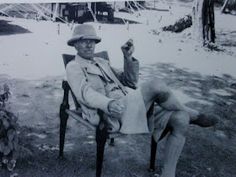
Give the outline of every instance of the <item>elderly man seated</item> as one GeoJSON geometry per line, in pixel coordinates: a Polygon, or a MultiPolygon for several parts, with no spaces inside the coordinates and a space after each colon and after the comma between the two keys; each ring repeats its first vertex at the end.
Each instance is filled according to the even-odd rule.
{"type": "MultiPolygon", "coordinates": [[[[82,24],[75,27],[72,37],[68,42],[68,46],[73,46],[77,52],[75,59],[66,66],[67,78],[73,92],[81,105],[83,114],[83,118],[95,125],[99,124],[99,117],[96,111],[99,109],[103,111],[109,126],[109,131],[114,132],[118,131],[125,134],[144,133],[152,133],[155,140],[158,141],[163,131],[167,126],[172,130],[168,135],[165,151],[164,166],[162,172],[161,177],[175,177],[176,165],[184,145],[187,130],[190,123],[193,123],[205,127],[211,126],[216,123],[214,116],[206,116],[183,106],[175,97],[171,91],[162,80],[155,77],[149,81],[137,86],[139,75],[139,61],[132,56],[134,49],[134,45],[132,39],[125,43],[121,48],[124,58],[124,71],[121,72],[111,67],[108,61],[98,57],[94,57],[95,45],[101,41],[101,38],[97,36],[94,28],[90,25],[86,24],[82,24]],[[153,116],[147,117],[147,113],[153,103],[156,105],[155,111],[158,112],[153,116]]],[[[111,40],[111,46],[113,41],[111,40]]]]}

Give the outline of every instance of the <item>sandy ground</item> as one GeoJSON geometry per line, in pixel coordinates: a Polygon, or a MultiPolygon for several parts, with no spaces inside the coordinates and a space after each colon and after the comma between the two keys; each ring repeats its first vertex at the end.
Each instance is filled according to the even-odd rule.
{"type": "MultiPolygon", "coordinates": [[[[194,39],[194,35],[191,28],[187,29],[181,33],[162,32],[161,28],[166,25],[173,24],[176,20],[185,15],[191,13],[191,7],[173,6],[170,12],[154,11],[142,11],[139,17],[138,13],[131,15],[125,14],[127,19],[136,20],[143,24],[121,24],[91,23],[95,28],[98,34],[103,40],[96,47],[96,51],[107,50],[113,67],[119,68],[123,67],[122,53],[120,47],[130,38],[134,39],[135,49],[134,56],[139,59],[141,65],[148,65],[158,63],[171,63],[180,68],[187,68],[193,72],[198,72],[205,75],[213,75],[220,76],[226,73],[236,78],[236,71],[234,66],[236,65],[235,55],[236,47],[235,42],[236,20],[235,16],[222,14],[220,13],[220,9],[216,9],[216,42],[224,52],[210,51],[205,49],[194,39]]],[[[34,79],[38,79],[48,76],[56,76],[64,74],[64,67],[61,61],[61,57],[62,53],[75,54],[75,49],[66,45],[67,40],[71,37],[73,26],[59,23],[54,23],[50,21],[40,21],[21,19],[8,18],[0,17],[0,19],[6,20],[9,24],[19,26],[31,32],[26,33],[22,33],[15,35],[1,35],[0,38],[0,67],[1,73],[7,74],[13,78],[34,79]]]]}
{"type": "MultiPolygon", "coordinates": [[[[182,7],[177,11],[172,10],[171,21],[164,13],[160,15],[153,12],[145,15],[157,17],[155,22],[162,16],[161,23],[153,23],[148,21],[149,25],[139,25],[131,26],[127,32],[127,25],[114,25],[91,23],[97,28],[101,27],[103,31],[98,31],[104,40],[98,49],[108,49],[112,58],[122,55],[117,50],[125,40],[135,34],[136,54],[141,60],[140,81],[142,82],[154,76],[161,78],[170,86],[181,102],[194,109],[206,112],[214,113],[220,116],[220,122],[216,127],[203,129],[199,127],[191,125],[187,137],[187,141],[177,167],[177,177],[235,177],[236,171],[236,94],[235,49],[236,45],[235,34],[235,17],[222,15],[216,12],[216,19],[222,19],[222,23],[217,23],[217,43],[225,49],[220,52],[206,50],[193,41],[189,29],[180,34],[176,34],[160,32],[159,28],[163,25],[174,22],[177,17],[189,12],[189,8],[182,7]],[[111,47],[110,42],[113,33],[121,36],[111,47]],[[158,60],[154,60],[158,48],[158,60]],[[172,52],[166,52],[168,48],[172,52]]],[[[70,27],[61,25],[61,35],[57,34],[57,25],[50,22],[40,22],[11,19],[9,23],[16,25],[31,31],[15,35],[1,35],[0,40],[0,70],[0,84],[8,83],[12,93],[8,106],[19,118],[20,153],[15,170],[9,173],[4,169],[0,169],[0,177],[16,176],[23,177],[92,177],[95,173],[95,153],[96,147],[94,139],[94,133],[70,118],[66,136],[65,153],[66,159],[62,160],[58,159],[59,126],[59,107],[62,100],[63,92],[61,88],[61,82],[65,77],[64,68],[61,58],[61,52],[72,53],[72,49],[65,46],[66,41],[70,35],[70,27]],[[46,28],[39,29],[39,25],[46,28]],[[12,53],[10,49],[15,49],[12,53]]],[[[103,173],[105,177],[153,177],[161,171],[165,139],[158,144],[157,170],[153,173],[147,171],[150,155],[150,135],[131,135],[115,139],[115,147],[106,146],[103,173]]],[[[121,67],[122,62],[118,60],[111,60],[113,66],[121,67]]],[[[144,17],[141,21],[147,23],[148,18],[144,17]]]]}

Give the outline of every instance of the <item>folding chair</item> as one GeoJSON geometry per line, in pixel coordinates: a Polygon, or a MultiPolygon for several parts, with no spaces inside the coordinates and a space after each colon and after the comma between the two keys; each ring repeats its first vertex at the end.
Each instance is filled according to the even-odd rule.
{"type": "MultiPolygon", "coordinates": [[[[62,103],[60,106],[60,135],[59,156],[63,158],[63,153],[64,147],[65,137],[67,122],[69,116],[77,120],[82,124],[96,132],[97,156],[96,154],[96,177],[100,177],[101,175],[103,163],[104,149],[107,138],[111,138],[111,140],[110,144],[114,146],[114,137],[116,137],[118,133],[108,133],[107,129],[107,125],[105,121],[103,119],[103,112],[100,110],[98,110],[98,114],[100,117],[100,122],[98,126],[96,127],[84,119],[82,117],[82,113],[80,105],[78,102],[67,81],[63,80],[62,83],[62,87],[64,91],[64,94],[62,103]],[[74,111],[70,109],[69,100],[69,93],[71,93],[75,107],[74,111]]],[[[150,165],[149,170],[154,172],[155,168],[155,163],[157,144],[152,136],[151,141],[151,152],[150,165]]],[[[65,67],[70,61],[74,60],[75,56],[73,55],[63,54],[63,59],[65,67]]],[[[109,60],[108,55],[106,51],[102,51],[104,52],[96,53],[95,56],[103,58],[107,60],[109,60]]],[[[151,114],[154,106],[151,107],[153,108],[149,110],[148,114],[151,114]]],[[[167,132],[166,133],[165,131],[161,137],[162,139],[167,132]]]]}

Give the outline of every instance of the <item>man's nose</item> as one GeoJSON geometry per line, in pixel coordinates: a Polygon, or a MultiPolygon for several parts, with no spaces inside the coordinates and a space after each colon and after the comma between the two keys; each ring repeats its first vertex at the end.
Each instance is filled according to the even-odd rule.
{"type": "Polygon", "coordinates": [[[87,47],[91,48],[92,46],[92,42],[91,41],[87,41],[86,44],[87,47]]]}

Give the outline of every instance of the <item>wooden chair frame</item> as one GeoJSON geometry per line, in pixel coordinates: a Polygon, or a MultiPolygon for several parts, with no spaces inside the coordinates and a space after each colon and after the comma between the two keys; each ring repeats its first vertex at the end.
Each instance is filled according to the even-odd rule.
{"type": "MultiPolygon", "coordinates": [[[[64,152],[65,132],[66,134],[67,121],[69,117],[73,118],[77,120],[82,124],[88,127],[96,132],[97,156],[96,154],[96,177],[101,177],[103,163],[104,151],[105,146],[107,138],[111,138],[111,140],[110,144],[114,146],[114,137],[118,134],[116,133],[109,133],[107,130],[107,124],[105,120],[103,118],[103,112],[100,110],[98,110],[98,114],[100,118],[100,122],[98,126],[96,127],[95,127],[87,121],[82,118],[82,113],[81,108],[67,81],[63,80],[62,83],[62,88],[64,91],[63,100],[60,106],[60,132],[59,153],[59,157],[63,157],[64,155],[63,150],[64,152]],[[69,101],[69,94],[71,93],[75,106],[75,110],[71,110],[70,108],[69,101]]],[[[155,163],[157,144],[152,136],[151,141],[151,153],[149,170],[154,172],[155,168],[155,163]]],[[[63,58],[65,66],[72,60],[73,60],[75,56],[71,55],[63,54],[63,58]]],[[[109,59],[106,52],[101,52],[96,54],[96,55],[101,57],[105,59],[109,59]]],[[[152,114],[154,105],[153,107],[152,105],[152,109],[149,110],[148,114],[152,114]]]]}

